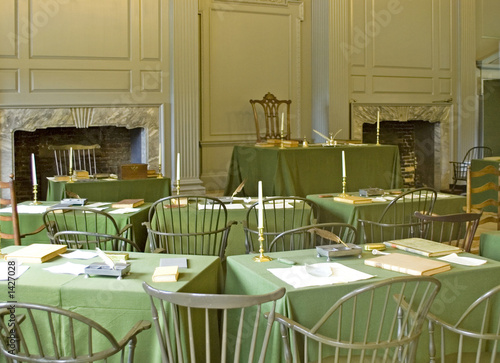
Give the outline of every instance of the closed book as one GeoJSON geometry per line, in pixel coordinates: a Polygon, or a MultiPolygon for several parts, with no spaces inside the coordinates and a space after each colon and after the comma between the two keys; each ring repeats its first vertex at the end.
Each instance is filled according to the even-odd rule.
{"type": "Polygon", "coordinates": [[[365,265],[376,267],[412,275],[430,276],[438,273],[450,270],[450,264],[442,261],[428,259],[423,257],[398,253],[391,253],[391,254],[379,256],[374,258],[368,259],[364,261],[365,265]]]}
{"type": "Polygon", "coordinates": [[[5,256],[5,260],[16,260],[20,262],[27,263],[42,263],[47,261],[67,251],[67,245],[45,244],[37,244],[35,243],[10,253],[5,256]]]}
{"type": "Polygon", "coordinates": [[[372,200],[369,198],[356,196],[352,196],[346,195],[348,196],[338,196],[334,197],[334,201],[336,201],[344,203],[355,204],[359,204],[372,203],[372,200]]]}
{"type": "Polygon", "coordinates": [[[152,281],[155,282],[173,282],[177,281],[179,274],[179,267],[177,266],[159,266],[161,267],[156,267],[152,277],[152,281]]]}
{"type": "Polygon", "coordinates": [[[133,208],[141,205],[144,204],[144,199],[124,199],[111,205],[112,208],[133,208]]]}
{"type": "Polygon", "coordinates": [[[442,243],[420,238],[406,238],[408,239],[403,239],[384,242],[385,245],[391,247],[409,252],[414,253],[428,257],[434,257],[446,255],[453,253],[459,253],[464,251],[461,248],[442,243]]]}

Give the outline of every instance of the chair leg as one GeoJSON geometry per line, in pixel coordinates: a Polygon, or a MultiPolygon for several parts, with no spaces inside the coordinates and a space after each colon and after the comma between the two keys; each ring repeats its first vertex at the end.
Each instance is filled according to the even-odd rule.
{"type": "Polygon", "coordinates": [[[133,363],[134,359],[135,347],[137,342],[137,338],[134,336],[129,342],[128,347],[129,345],[129,351],[127,363],[133,363]]]}

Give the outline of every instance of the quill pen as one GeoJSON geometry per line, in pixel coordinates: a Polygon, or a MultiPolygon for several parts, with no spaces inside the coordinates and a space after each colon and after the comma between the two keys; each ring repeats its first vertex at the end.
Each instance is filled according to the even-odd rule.
{"type": "Polygon", "coordinates": [[[245,178],[238,186],[235,190],[231,196],[232,199],[237,193],[238,193],[242,190],[245,184],[247,179],[245,178]]]}
{"type": "Polygon", "coordinates": [[[317,228],[312,228],[307,231],[309,232],[313,232],[322,237],[335,242],[343,244],[347,249],[352,249],[335,234],[326,230],[321,229],[317,228]]]}
{"type": "Polygon", "coordinates": [[[97,247],[96,248],[96,252],[98,255],[110,268],[114,270],[115,268],[115,264],[113,260],[109,257],[101,250],[97,247]]]}

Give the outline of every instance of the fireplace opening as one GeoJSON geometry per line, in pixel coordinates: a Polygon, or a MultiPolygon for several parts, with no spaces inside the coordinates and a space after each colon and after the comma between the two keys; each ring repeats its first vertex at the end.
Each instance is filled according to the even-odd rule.
{"type": "Polygon", "coordinates": [[[131,163],[140,163],[143,146],[141,144],[143,128],[137,128],[129,129],[125,127],[107,126],[82,128],[62,127],[39,129],[32,131],[14,131],[14,159],[17,191],[16,195],[19,202],[33,199],[31,172],[31,153],[35,153],[38,184],[38,200],[45,200],[48,185],[47,177],[52,177],[57,174],[55,164],[53,151],[48,149],[49,145],[81,144],[86,145],[99,144],[101,148],[96,150],[96,163],[98,173],[108,173],[120,176],[121,165],[131,163]]]}
{"type": "MultiPolygon", "coordinates": [[[[435,163],[435,147],[434,143],[435,133],[435,126],[440,123],[433,123],[425,121],[408,121],[404,122],[394,121],[380,121],[379,140],[380,144],[385,144],[398,145],[400,154],[401,169],[404,187],[408,188],[429,187],[434,187],[435,183],[434,177],[435,163]]],[[[362,139],[364,143],[376,143],[376,124],[372,123],[363,123],[362,139]]]]}

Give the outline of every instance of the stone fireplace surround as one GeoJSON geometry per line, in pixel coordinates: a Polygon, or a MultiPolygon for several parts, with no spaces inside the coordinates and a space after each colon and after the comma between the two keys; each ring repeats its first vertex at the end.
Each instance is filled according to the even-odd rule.
{"type": "Polygon", "coordinates": [[[158,168],[160,117],[159,107],[153,106],[134,106],[121,107],[117,106],[109,107],[100,106],[92,107],[62,107],[0,108],[0,174],[2,180],[7,180],[10,173],[15,173],[14,166],[15,155],[14,144],[14,131],[18,130],[29,131],[54,127],[68,127],[81,128],[103,126],[112,126],[125,127],[129,129],[142,128],[140,139],[140,157],[135,157],[142,163],[147,163],[152,168],[158,168]]]}
{"type": "Polygon", "coordinates": [[[416,104],[373,104],[351,103],[351,138],[355,140],[362,140],[362,135],[363,123],[376,123],[377,117],[377,112],[380,111],[380,122],[387,121],[407,122],[408,121],[425,121],[433,123],[437,123],[434,129],[434,150],[429,150],[429,153],[434,155],[434,179],[435,183],[434,188],[438,190],[448,187],[450,178],[449,171],[449,162],[450,146],[452,105],[448,103],[416,104]]]}

